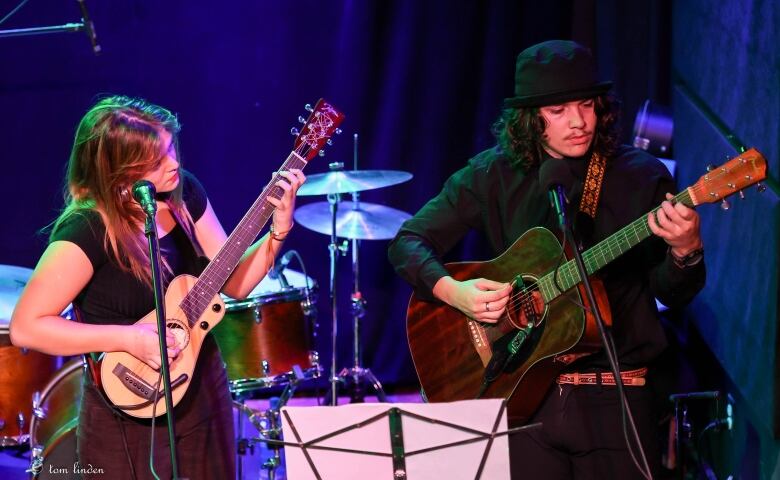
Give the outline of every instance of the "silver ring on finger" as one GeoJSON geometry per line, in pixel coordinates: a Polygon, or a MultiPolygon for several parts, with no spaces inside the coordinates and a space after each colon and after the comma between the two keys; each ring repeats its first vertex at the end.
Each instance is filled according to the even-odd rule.
{"type": "Polygon", "coordinates": [[[489,304],[489,302],[486,302],[485,305],[485,309],[488,313],[490,311],[489,304]]]}

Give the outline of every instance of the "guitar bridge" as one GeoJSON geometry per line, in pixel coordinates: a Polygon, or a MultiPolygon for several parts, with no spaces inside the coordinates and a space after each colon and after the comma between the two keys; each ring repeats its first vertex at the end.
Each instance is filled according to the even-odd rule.
{"type": "Polygon", "coordinates": [[[125,387],[137,395],[147,400],[152,400],[155,390],[155,388],[137,375],[131,370],[118,362],[112,372],[117,377],[118,377],[125,387]]]}
{"type": "MultiPolygon", "coordinates": [[[[123,385],[129,390],[139,396],[147,400],[144,406],[150,404],[153,400],[155,393],[161,398],[163,392],[155,392],[155,387],[151,385],[121,363],[117,363],[112,372],[115,376],[119,378],[123,385]]],[[[182,374],[175,380],[171,382],[171,388],[175,388],[185,382],[187,378],[187,374],[182,374]]]]}

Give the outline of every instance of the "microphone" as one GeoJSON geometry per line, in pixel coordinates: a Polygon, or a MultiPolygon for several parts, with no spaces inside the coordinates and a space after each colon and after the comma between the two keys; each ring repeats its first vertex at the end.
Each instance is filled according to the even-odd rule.
{"type": "Polygon", "coordinates": [[[133,198],[137,201],[148,216],[153,217],[156,213],[157,206],[155,198],[156,190],[153,184],[147,180],[139,180],[133,185],[132,190],[133,198]]]}
{"type": "Polygon", "coordinates": [[[295,250],[288,250],[275,264],[268,272],[267,276],[270,278],[275,280],[278,279],[280,283],[283,288],[288,288],[289,286],[283,272],[284,271],[294,255],[297,253],[295,250]]]}
{"type": "Polygon", "coordinates": [[[95,55],[99,55],[102,50],[101,46],[97,43],[97,39],[94,24],[90,18],[86,7],[85,0],[77,0],[81,12],[84,29],[90,41],[93,51],[95,55]]]}
{"type": "Polygon", "coordinates": [[[548,195],[552,206],[556,213],[560,227],[564,229],[567,224],[566,211],[566,192],[572,187],[574,180],[569,167],[565,160],[552,158],[545,161],[541,166],[539,172],[539,181],[544,190],[548,190],[548,195]]]}

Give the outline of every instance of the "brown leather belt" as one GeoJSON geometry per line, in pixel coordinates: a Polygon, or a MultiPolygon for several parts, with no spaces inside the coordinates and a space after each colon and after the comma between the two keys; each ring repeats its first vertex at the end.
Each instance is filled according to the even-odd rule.
{"type": "MultiPolygon", "coordinates": [[[[567,373],[559,375],[556,380],[558,384],[587,385],[615,385],[614,375],[610,372],[582,373],[575,372],[573,373],[567,373]]],[[[624,385],[629,386],[644,386],[646,381],[645,376],[647,372],[647,368],[642,368],[638,369],[623,371],[620,374],[624,385]]]]}

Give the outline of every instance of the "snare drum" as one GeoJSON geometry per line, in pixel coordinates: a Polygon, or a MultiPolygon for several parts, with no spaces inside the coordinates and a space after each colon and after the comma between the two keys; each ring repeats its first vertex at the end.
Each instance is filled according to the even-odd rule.
{"type": "Polygon", "coordinates": [[[30,428],[30,443],[32,450],[32,469],[40,472],[39,478],[72,478],[63,473],[50,474],[54,472],[72,472],[72,467],[77,460],[76,447],[76,430],[82,395],[81,385],[85,367],[84,361],[80,358],[69,361],[44,388],[34,403],[34,413],[30,428]]]}
{"type": "Polygon", "coordinates": [[[232,383],[239,380],[258,379],[285,374],[292,371],[295,365],[305,370],[317,368],[316,352],[311,351],[313,329],[316,282],[301,273],[288,269],[283,272],[290,287],[283,288],[279,281],[267,277],[254,289],[246,300],[235,300],[225,297],[226,315],[212,331],[226,363],[228,376],[232,383]]]}
{"type": "Polygon", "coordinates": [[[27,441],[23,434],[29,426],[34,393],[41,390],[56,370],[59,358],[34,351],[15,347],[10,343],[9,325],[12,312],[33,270],[26,268],[0,264],[0,447],[14,446],[27,441]]]}

